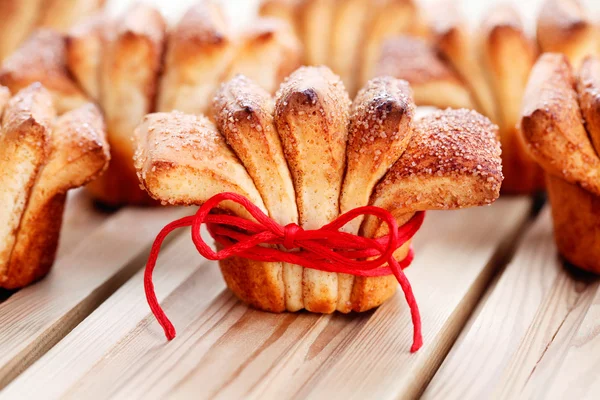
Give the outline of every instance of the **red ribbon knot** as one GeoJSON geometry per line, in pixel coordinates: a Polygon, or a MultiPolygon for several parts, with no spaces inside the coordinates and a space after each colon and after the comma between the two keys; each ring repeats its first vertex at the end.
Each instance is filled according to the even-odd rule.
{"type": "Polygon", "coordinates": [[[418,212],[405,224],[399,228],[394,217],[387,210],[372,206],[358,207],[341,215],[333,221],[316,230],[306,230],[293,223],[283,226],[279,225],[245,197],[234,193],[221,193],[212,197],[199,208],[195,215],[181,218],[166,225],[157,236],[152,246],[145,270],[144,283],[147,300],[152,311],[170,341],[177,334],[172,324],[158,303],[152,280],[152,275],[162,243],[168,234],[178,228],[191,226],[192,240],[200,254],[207,259],[218,261],[234,256],[265,262],[284,262],[322,271],[369,277],[394,275],[401,286],[410,309],[413,326],[413,341],[411,352],[417,351],[422,345],[421,321],[417,304],[409,282],[403,271],[412,262],[414,255],[412,247],[404,259],[399,262],[392,256],[395,251],[413,237],[422,224],[425,212],[418,212]],[[340,231],[342,227],[355,218],[363,215],[375,216],[388,226],[389,235],[378,238],[367,238],[340,231]],[[210,213],[223,201],[234,202],[245,208],[255,221],[236,216],[210,213]],[[201,238],[200,227],[205,223],[212,238],[223,247],[217,253],[201,238]],[[299,249],[291,253],[280,248],[299,249]]]}
{"type": "Polygon", "coordinates": [[[284,227],[283,245],[287,250],[291,250],[297,247],[296,244],[296,238],[298,234],[305,231],[301,227],[294,223],[290,223],[284,227]]]}

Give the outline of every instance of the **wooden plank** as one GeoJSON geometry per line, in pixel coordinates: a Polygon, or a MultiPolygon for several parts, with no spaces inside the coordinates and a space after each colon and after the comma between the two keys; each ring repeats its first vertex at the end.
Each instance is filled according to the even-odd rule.
{"type": "Polygon", "coordinates": [[[142,266],[146,252],[156,234],[164,224],[190,211],[177,208],[158,209],[123,209],[117,213],[88,235],[81,233],[82,239],[75,247],[58,258],[52,272],[45,279],[14,294],[0,305],[0,389],[7,384],[64,336],[142,266]]]}
{"type": "Polygon", "coordinates": [[[94,205],[92,200],[83,189],[79,189],[73,191],[68,194],[67,201],[63,218],[63,223],[57,256],[58,258],[72,250],[86,236],[98,227],[113,214],[109,211],[100,209],[94,205]]]}
{"type": "Polygon", "coordinates": [[[331,394],[358,398],[405,395],[418,392],[447,351],[476,302],[497,265],[496,260],[527,217],[530,204],[527,200],[502,200],[492,207],[451,212],[431,212],[415,243],[417,258],[408,273],[421,307],[426,344],[417,355],[409,355],[411,332],[410,319],[401,293],[376,311],[351,315],[336,314],[323,316],[308,313],[282,314],[265,313],[246,307],[225,290],[215,263],[202,263],[192,246],[182,238],[166,248],[159,261],[155,282],[163,307],[178,328],[178,337],[167,344],[161,329],[150,314],[142,290],[142,274],[137,274],[43,357],[8,386],[0,397],[93,398],[161,398],[165,396],[203,398],[258,398],[325,397],[331,394]]]}
{"type": "Polygon", "coordinates": [[[600,290],[596,289],[594,297],[576,332],[569,342],[566,354],[560,368],[555,369],[555,379],[547,381],[545,385],[535,390],[531,384],[526,387],[527,392],[535,393],[537,398],[551,394],[556,398],[593,399],[597,399],[600,392],[600,382],[597,377],[600,360],[598,356],[600,352],[600,299],[600,290]]]}
{"type": "Polygon", "coordinates": [[[554,378],[563,380],[556,372],[566,354],[569,344],[591,303],[599,285],[587,275],[564,268],[558,256],[552,235],[552,226],[550,212],[547,206],[526,234],[513,260],[508,266],[487,298],[483,301],[426,390],[424,398],[466,399],[531,397],[525,394],[547,389],[554,378]]]}

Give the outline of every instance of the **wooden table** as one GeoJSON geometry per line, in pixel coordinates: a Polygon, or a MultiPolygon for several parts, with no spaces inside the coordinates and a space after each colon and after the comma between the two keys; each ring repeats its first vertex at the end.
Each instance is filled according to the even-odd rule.
{"type": "Polygon", "coordinates": [[[362,314],[321,316],[308,313],[274,314],[254,310],[239,302],[226,288],[215,263],[205,261],[196,252],[185,230],[164,245],[154,279],[160,301],[178,330],[178,338],[168,343],[145,302],[141,270],[154,235],[169,221],[193,211],[179,208],[152,209],[124,209],[113,214],[96,210],[81,191],[70,198],[59,255],[53,272],[45,280],[15,293],[0,293],[0,399],[35,398],[278,398],[400,398],[465,399],[526,397],[531,398],[598,398],[600,387],[594,368],[600,361],[600,294],[596,279],[563,266],[556,253],[548,207],[537,213],[532,200],[525,198],[503,198],[492,206],[449,212],[430,212],[415,240],[416,259],[407,272],[422,312],[425,345],[417,354],[409,354],[412,324],[401,293],[375,311],[362,314]]]}

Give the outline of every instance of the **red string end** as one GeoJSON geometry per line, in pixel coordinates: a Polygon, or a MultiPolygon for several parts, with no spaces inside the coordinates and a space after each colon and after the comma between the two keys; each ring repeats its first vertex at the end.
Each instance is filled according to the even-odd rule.
{"type": "Polygon", "coordinates": [[[284,262],[322,271],[342,273],[368,277],[394,275],[401,287],[410,310],[413,327],[413,341],[411,352],[417,352],[423,344],[420,314],[416,300],[410,284],[403,271],[413,261],[414,253],[411,249],[405,258],[399,262],[394,259],[393,253],[414,236],[423,223],[425,212],[417,212],[404,226],[398,227],[395,218],[384,209],[371,206],[359,207],[341,215],[330,223],[316,230],[305,230],[293,223],[283,227],[271,219],[245,197],[234,193],[220,193],[209,199],[195,214],[172,222],[163,228],[157,236],[151,248],[144,276],[145,293],[150,309],[163,329],[168,340],[172,340],[176,335],[175,329],[158,302],[153,283],[153,273],[163,240],[174,230],[183,227],[191,226],[192,240],[201,255],[210,260],[221,260],[234,256],[265,262],[284,262]],[[380,238],[372,239],[338,231],[344,225],[360,215],[373,215],[388,225],[389,235],[380,238]],[[256,221],[251,221],[237,216],[209,214],[220,203],[227,200],[235,202],[244,207],[256,221]],[[223,248],[216,253],[201,237],[200,230],[202,224],[206,224],[210,234],[223,248]],[[299,249],[294,253],[282,249],[299,249]]]}

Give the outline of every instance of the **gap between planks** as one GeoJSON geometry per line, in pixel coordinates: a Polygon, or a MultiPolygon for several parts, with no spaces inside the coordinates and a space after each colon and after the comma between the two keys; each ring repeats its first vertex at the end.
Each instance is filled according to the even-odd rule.
{"type": "Polygon", "coordinates": [[[239,302],[226,290],[215,262],[202,262],[187,237],[179,237],[161,253],[154,280],[161,303],[178,330],[178,338],[167,343],[161,329],[149,312],[143,292],[142,272],[138,273],[44,356],[8,386],[0,398],[43,396],[47,398],[111,398],[162,398],[167,396],[202,398],[263,398],[342,397],[349,398],[415,396],[421,391],[449,349],[498,265],[499,246],[506,246],[527,220],[531,203],[525,199],[503,199],[491,207],[447,212],[429,212],[424,226],[415,239],[417,257],[407,274],[413,285],[422,313],[425,344],[418,354],[409,354],[412,329],[409,315],[401,293],[373,312],[347,315],[337,314],[321,316],[304,312],[292,314],[272,314],[251,309],[239,302]]]}
{"type": "Polygon", "coordinates": [[[74,199],[65,216],[60,250],[52,271],[46,278],[35,284],[14,293],[0,304],[0,390],[4,387],[68,333],[142,266],[153,239],[158,231],[168,222],[191,211],[179,208],[149,209],[123,209],[111,215],[95,209],[87,197],[74,199]]]}
{"type": "Polygon", "coordinates": [[[546,207],[526,234],[513,259],[493,289],[481,303],[425,392],[423,398],[468,399],[493,398],[562,398],[566,395],[583,398],[575,395],[574,389],[583,395],[592,393],[597,397],[598,383],[591,371],[597,371],[598,359],[591,350],[600,348],[600,338],[596,337],[599,330],[596,306],[600,297],[598,280],[588,274],[564,266],[558,256],[552,234],[552,225],[549,207],[546,207]],[[588,357],[579,347],[589,349],[588,357]]]}

